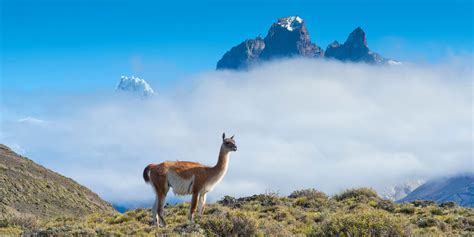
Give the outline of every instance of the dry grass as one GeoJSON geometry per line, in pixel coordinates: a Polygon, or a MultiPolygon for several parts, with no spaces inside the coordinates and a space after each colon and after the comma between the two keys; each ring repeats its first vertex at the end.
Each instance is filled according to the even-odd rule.
{"type": "Polygon", "coordinates": [[[139,208],[120,214],[94,214],[83,217],[65,217],[43,220],[36,224],[32,229],[20,223],[10,222],[0,229],[0,234],[10,231],[16,233],[21,230],[26,234],[61,235],[113,235],[170,236],[184,235],[193,236],[280,236],[299,235],[328,236],[408,236],[412,235],[431,236],[448,236],[471,235],[474,230],[474,209],[464,208],[453,205],[447,205],[439,206],[435,204],[418,202],[405,204],[397,204],[379,198],[373,190],[363,188],[350,190],[333,197],[328,196],[316,190],[303,190],[292,193],[289,197],[280,197],[274,194],[265,194],[242,198],[226,197],[217,203],[208,205],[203,216],[198,216],[194,224],[187,223],[186,216],[190,206],[186,203],[174,205],[167,207],[165,215],[168,223],[167,228],[151,227],[151,210],[139,208]]]}

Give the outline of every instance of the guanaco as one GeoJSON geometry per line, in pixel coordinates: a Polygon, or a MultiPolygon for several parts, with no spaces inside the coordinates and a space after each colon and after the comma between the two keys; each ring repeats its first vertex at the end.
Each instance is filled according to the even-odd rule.
{"type": "Polygon", "coordinates": [[[211,191],[222,179],[226,173],[228,166],[230,153],[238,150],[233,136],[226,138],[224,132],[222,135],[222,143],[219,154],[217,164],[212,167],[206,166],[199,163],[186,161],[168,161],[158,164],[150,164],[143,170],[143,177],[146,183],[150,182],[156,194],[156,198],[152,209],[153,225],[159,225],[158,216],[161,221],[163,226],[167,226],[163,214],[166,195],[171,187],[175,195],[187,195],[192,194],[192,198],[188,218],[189,222],[193,222],[195,213],[197,208],[200,215],[203,213],[206,200],[206,194],[211,191]]]}

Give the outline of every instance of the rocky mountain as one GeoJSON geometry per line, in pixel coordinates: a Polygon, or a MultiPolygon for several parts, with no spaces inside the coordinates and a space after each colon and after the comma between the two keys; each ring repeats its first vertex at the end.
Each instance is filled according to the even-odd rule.
{"type": "Polygon", "coordinates": [[[221,60],[218,61],[217,66],[218,69],[228,68],[235,69],[247,68],[251,65],[259,61],[259,56],[265,47],[265,41],[260,37],[253,39],[249,39],[234,47],[223,56],[221,60]]]}
{"type": "Polygon", "coordinates": [[[366,35],[362,28],[358,27],[352,32],[351,32],[346,41],[342,45],[337,41],[335,41],[327,47],[325,54],[326,58],[332,58],[343,61],[360,62],[375,64],[381,64],[385,63],[392,64],[398,64],[399,62],[392,60],[386,59],[376,53],[371,51],[368,46],[367,42],[366,35]]]}
{"type": "Polygon", "coordinates": [[[410,180],[401,184],[390,187],[385,190],[381,193],[381,196],[386,199],[394,201],[399,200],[405,197],[414,190],[424,183],[424,181],[422,180],[410,180]]]}
{"type": "Polygon", "coordinates": [[[140,96],[146,97],[150,96],[154,94],[154,91],[150,85],[143,79],[133,76],[129,77],[125,76],[121,76],[121,78],[117,88],[118,91],[122,91],[139,95],[140,96]]]}
{"type": "Polygon", "coordinates": [[[342,61],[363,62],[373,64],[398,64],[399,62],[384,58],[368,48],[365,32],[359,27],[354,30],[349,36],[345,43],[341,45],[336,41],[327,47],[326,53],[317,45],[311,41],[309,32],[303,19],[298,16],[289,16],[281,18],[271,26],[265,38],[259,37],[245,41],[226,52],[222,58],[217,62],[217,69],[245,69],[260,62],[274,59],[296,57],[319,58],[325,58],[334,59],[342,61]]]}
{"type": "Polygon", "coordinates": [[[311,42],[310,36],[303,19],[297,16],[291,16],[278,19],[278,21],[271,26],[266,37],[264,38],[265,46],[260,55],[260,59],[266,60],[285,57],[301,56],[306,57],[318,57],[322,56],[323,52],[317,45],[311,42]]]}
{"type": "Polygon", "coordinates": [[[460,206],[469,207],[474,207],[474,174],[473,173],[469,174],[466,174],[453,177],[442,178],[431,180],[422,185],[409,194],[398,202],[410,202],[416,200],[429,200],[434,201],[437,203],[451,202],[450,201],[458,203],[460,206]]]}
{"type": "Polygon", "coordinates": [[[0,144],[0,221],[5,218],[19,217],[42,218],[60,216],[81,216],[94,213],[116,213],[110,204],[103,200],[95,193],[71,179],[63,176],[43,167],[24,157],[17,154],[7,147],[0,144]]]}

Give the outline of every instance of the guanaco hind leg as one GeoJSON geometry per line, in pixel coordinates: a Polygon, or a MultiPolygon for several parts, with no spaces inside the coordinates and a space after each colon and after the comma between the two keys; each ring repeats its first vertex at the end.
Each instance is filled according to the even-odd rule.
{"type": "Polygon", "coordinates": [[[157,224],[157,219],[158,215],[157,214],[158,204],[159,200],[158,195],[156,195],[154,204],[152,210],[152,219],[153,217],[152,225],[157,225],[158,223],[157,224]]]}
{"type": "MultiPolygon", "coordinates": [[[[166,226],[166,223],[164,217],[164,208],[166,196],[166,194],[161,194],[158,199],[157,206],[159,219],[161,220],[161,224],[164,226],[166,226]]],[[[155,218],[156,220],[156,215],[155,218]]]]}
{"type": "Polygon", "coordinates": [[[156,195],[156,199],[153,208],[152,213],[153,221],[153,225],[157,225],[161,224],[162,226],[166,226],[166,223],[164,217],[164,208],[167,192],[168,194],[169,189],[168,182],[167,184],[166,176],[158,176],[154,182],[153,181],[153,185],[155,189],[156,195]]]}

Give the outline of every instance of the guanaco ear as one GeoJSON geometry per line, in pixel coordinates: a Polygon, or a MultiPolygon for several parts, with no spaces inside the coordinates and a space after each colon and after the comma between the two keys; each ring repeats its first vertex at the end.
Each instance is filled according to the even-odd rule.
{"type": "Polygon", "coordinates": [[[233,134],[230,138],[230,139],[234,139],[234,135],[233,134]]]}
{"type": "Polygon", "coordinates": [[[222,134],[222,138],[224,141],[225,137],[225,133],[222,134]]]}

